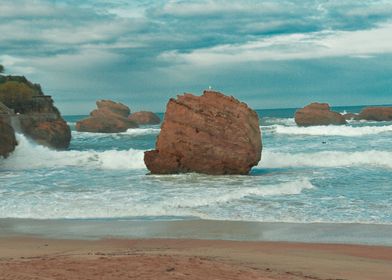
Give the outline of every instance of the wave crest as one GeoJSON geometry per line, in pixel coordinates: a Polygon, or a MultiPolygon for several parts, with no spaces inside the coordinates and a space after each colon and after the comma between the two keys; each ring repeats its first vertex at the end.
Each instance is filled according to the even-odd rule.
{"type": "Polygon", "coordinates": [[[269,168],[305,167],[333,167],[362,166],[366,167],[370,166],[374,166],[392,169],[392,152],[385,151],[369,150],[371,151],[352,152],[330,151],[326,151],[311,153],[300,153],[292,154],[286,153],[265,151],[259,164],[258,167],[269,168]]]}
{"type": "Polygon", "coordinates": [[[248,196],[268,196],[291,195],[295,195],[299,194],[304,190],[309,189],[313,189],[314,187],[311,182],[307,179],[303,179],[295,181],[282,183],[274,185],[268,185],[256,187],[242,187],[222,194],[222,191],[220,191],[214,195],[205,196],[203,191],[200,197],[194,197],[190,199],[182,197],[178,197],[174,200],[167,201],[167,205],[173,207],[181,208],[209,206],[217,204],[227,203],[231,201],[238,200],[242,199],[248,196]]]}
{"type": "Polygon", "coordinates": [[[114,133],[99,133],[72,131],[73,137],[76,138],[86,138],[90,137],[97,138],[97,137],[101,138],[106,137],[110,137],[122,135],[136,136],[153,135],[158,135],[160,132],[160,128],[131,128],[124,132],[114,133]]]}
{"type": "Polygon", "coordinates": [[[328,126],[319,126],[303,127],[291,126],[275,125],[271,127],[271,131],[278,134],[301,135],[324,136],[336,136],[355,137],[367,135],[383,133],[392,132],[392,125],[376,126],[363,126],[359,127],[347,126],[336,126],[332,125],[328,126]]]}
{"type": "Polygon", "coordinates": [[[24,169],[47,168],[70,166],[77,166],[89,168],[112,169],[145,169],[144,158],[144,151],[132,149],[126,150],[111,150],[99,152],[97,151],[55,151],[43,146],[37,145],[31,142],[23,135],[17,134],[18,145],[13,153],[5,160],[1,160],[0,163],[1,167],[5,169],[24,169]]]}

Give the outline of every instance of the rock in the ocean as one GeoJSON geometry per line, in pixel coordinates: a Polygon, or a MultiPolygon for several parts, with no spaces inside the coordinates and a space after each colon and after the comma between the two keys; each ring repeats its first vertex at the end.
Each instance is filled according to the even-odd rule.
{"type": "Polygon", "coordinates": [[[133,121],[140,125],[148,125],[159,124],[161,121],[159,117],[159,116],[152,112],[146,111],[142,111],[133,113],[129,116],[129,120],[133,121]]]}
{"type": "Polygon", "coordinates": [[[366,107],[361,111],[357,117],[357,119],[363,120],[374,121],[392,121],[392,107],[366,107]]]}
{"type": "Polygon", "coordinates": [[[10,112],[6,113],[10,116],[14,115],[15,124],[20,131],[33,140],[40,144],[53,148],[60,149],[64,149],[69,146],[71,138],[71,132],[69,127],[61,115],[59,111],[54,105],[51,96],[44,95],[39,84],[34,84],[29,81],[23,76],[4,76],[0,75],[0,102],[4,103],[5,107],[10,109],[10,112]]]}
{"type": "Polygon", "coordinates": [[[7,121],[1,117],[0,118],[0,156],[5,157],[7,157],[10,153],[14,151],[16,144],[17,146],[14,129],[9,125],[8,121],[7,121]]]}
{"type": "Polygon", "coordinates": [[[251,168],[260,162],[262,145],[258,114],[245,104],[232,97],[226,96],[219,92],[205,91],[202,96],[195,96],[191,94],[185,94],[171,99],[168,103],[160,134],[157,139],[155,150],[145,152],[144,160],[147,167],[153,174],[164,174],[194,172],[209,174],[248,174],[251,168]]]}
{"type": "Polygon", "coordinates": [[[298,110],[295,114],[295,121],[298,126],[304,126],[325,125],[338,125],[347,123],[344,117],[340,113],[336,112],[330,110],[330,106],[326,103],[313,103],[308,105],[303,108],[298,110]]]}
{"type": "Polygon", "coordinates": [[[51,117],[45,114],[24,114],[18,116],[19,122],[23,133],[32,139],[39,144],[52,148],[57,149],[65,149],[69,146],[71,139],[71,131],[69,127],[65,121],[61,118],[54,115],[51,117]]]}
{"type": "Polygon", "coordinates": [[[130,128],[137,128],[138,126],[134,121],[128,120],[128,116],[130,112],[130,110],[126,105],[108,100],[101,100],[96,102],[98,109],[92,111],[89,118],[77,122],[76,127],[77,131],[89,132],[110,133],[114,133],[123,132],[130,128]]]}
{"type": "Polygon", "coordinates": [[[130,115],[130,111],[129,107],[121,103],[117,103],[113,101],[109,100],[98,100],[96,103],[98,110],[108,110],[113,113],[121,116],[125,118],[126,118],[130,115]]]}

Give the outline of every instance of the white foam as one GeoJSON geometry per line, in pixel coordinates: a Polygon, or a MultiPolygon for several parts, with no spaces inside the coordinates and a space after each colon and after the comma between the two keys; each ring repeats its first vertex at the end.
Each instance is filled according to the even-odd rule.
{"type": "Polygon", "coordinates": [[[93,138],[110,137],[122,135],[136,136],[151,135],[155,135],[159,134],[160,130],[160,128],[131,128],[124,132],[116,133],[100,133],[84,132],[72,131],[72,134],[74,138],[89,138],[87,137],[93,138]]]}
{"type": "Polygon", "coordinates": [[[160,128],[131,128],[133,129],[129,129],[125,132],[119,134],[122,134],[135,136],[146,135],[150,135],[159,134],[160,132],[160,128]]]}
{"type": "Polygon", "coordinates": [[[293,118],[283,118],[267,117],[263,117],[262,119],[262,123],[269,124],[277,124],[289,126],[291,125],[295,125],[295,119],[293,118]]]}
{"type": "Polygon", "coordinates": [[[335,151],[327,151],[311,153],[295,153],[295,154],[275,152],[265,151],[263,153],[262,159],[257,167],[268,168],[304,167],[336,167],[359,166],[367,167],[372,166],[387,168],[392,168],[392,152],[384,151],[370,150],[368,151],[349,152],[335,151]]]}
{"type": "Polygon", "coordinates": [[[384,133],[388,132],[392,132],[392,125],[376,126],[360,126],[362,127],[344,126],[346,125],[338,126],[331,125],[329,126],[319,126],[303,127],[291,126],[273,125],[273,132],[278,134],[301,135],[324,136],[336,136],[355,137],[374,134],[384,133]]]}
{"type": "MultiPolygon", "coordinates": [[[[138,182],[139,185],[135,186],[130,182],[115,188],[100,188],[88,189],[83,192],[71,192],[66,189],[53,189],[42,191],[35,189],[18,196],[11,196],[0,204],[0,218],[29,218],[42,219],[65,218],[97,218],[143,216],[200,216],[208,219],[210,213],[204,211],[199,207],[212,207],[216,213],[217,206],[227,203],[237,204],[237,201],[248,196],[273,196],[296,195],[308,189],[315,188],[307,178],[301,180],[268,185],[258,184],[253,187],[229,187],[222,184],[214,188],[207,185],[187,184],[180,186],[171,185],[161,188],[155,185],[153,189],[147,190],[138,182]]],[[[239,180],[248,179],[243,176],[239,178],[231,178],[231,180],[239,180]]],[[[178,175],[186,180],[190,175],[178,175]]],[[[204,175],[194,175],[199,178],[204,175]]]]}
{"type": "Polygon", "coordinates": [[[204,191],[192,193],[192,200],[185,196],[179,197],[175,197],[175,199],[166,202],[167,206],[182,208],[194,207],[209,206],[217,204],[227,203],[231,201],[243,199],[248,196],[263,196],[296,195],[307,189],[313,189],[314,187],[308,179],[303,179],[297,181],[280,183],[275,185],[263,185],[255,187],[239,187],[233,190],[225,188],[224,190],[220,189],[214,191],[203,186],[204,191]],[[208,196],[204,195],[209,192],[208,196]]]}
{"type": "Polygon", "coordinates": [[[5,160],[0,160],[0,166],[5,169],[31,169],[47,167],[46,168],[73,166],[78,166],[88,168],[115,169],[144,169],[145,167],[143,159],[145,151],[132,149],[119,151],[117,150],[110,150],[101,152],[95,151],[57,151],[32,143],[23,135],[17,134],[18,145],[13,153],[5,160]]]}

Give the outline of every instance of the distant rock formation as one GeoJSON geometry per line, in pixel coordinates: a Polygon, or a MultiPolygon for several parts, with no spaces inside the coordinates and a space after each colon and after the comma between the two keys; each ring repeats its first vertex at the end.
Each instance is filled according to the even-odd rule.
{"type": "Polygon", "coordinates": [[[2,102],[4,108],[8,108],[8,124],[17,125],[17,129],[28,137],[40,144],[53,148],[60,149],[64,149],[68,147],[71,139],[71,132],[69,127],[61,115],[58,109],[54,106],[51,96],[44,95],[39,84],[34,84],[29,81],[23,76],[6,76],[0,75],[0,102],[2,102]]]}
{"type": "Polygon", "coordinates": [[[100,100],[96,102],[96,103],[98,110],[93,110],[92,115],[101,113],[105,113],[106,111],[110,111],[110,113],[116,114],[126,118],[130,115],[130,111],[129,107],[121,103],[117,103],[113,101],[109,100],[100,100]]]}
{"type": "Polygon", "coordinates": [[[131,114],[128,119],[140,125],[150,125],[159,124],[161,121],[159,117],[159,116],[152,112],[146,111],[139,111],[141,112],[136,112],[131,114]]]}
{"type": "Polygon", "coordinates": [[[330,110],[330,106],[326,103],[312,103],[299,110],[295,114],[295,121],[298,126],[304,126],[327,125],[338,125],[347,123],[344,117],[340,113],[336,112],[330,110]]]}
{"type": "Polygon", "coordinates": [[[7,157],[10,153],[14,151],[15,147],[17,144],[15,137],[15,133],[13,128],[9,125],[8,121],[6,121],[2,118],[1,111],[0,112],[0,157],[7,157]]]}
{"type": "Polygon", "coordinates": [[[366,107],[360,112],[356,118],[356,119],[360,120],[377,121],[392,121],[392,107],[366,107]]]}
{"type": "Polygon", "coordinates": [[[171,99],[168,103],[160,134],[157,139],[155,150],[145,152],[144,160],[147,167],[153,174],[164,174],[194,172],[209,174],[248,174],[251,168],[260,162],[262,145],[258,114],[245,104],[232,97],[226,96],[219,92],[205,91],[202,96],[195,96],[191,94],[185,94],[171,99]]]}
{"type": "Polygon", "coordinates": [[[139,126],[135,122],[128,119],[130,113],[130,109],[126,105],[108,100],[101,100],[96,102],[98,109],[93,110],[90,114],[89,118],[82,120],[76,123],[76,131],[88,132],[113,133],[123,132],[130,128],[136,128],[139,126]]]}

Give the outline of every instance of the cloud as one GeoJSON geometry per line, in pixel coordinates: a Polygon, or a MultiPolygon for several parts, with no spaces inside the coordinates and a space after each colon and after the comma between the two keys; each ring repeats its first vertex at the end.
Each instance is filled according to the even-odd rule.
{"type": "Polygon", "coordinates": [[[360,1],[348,0],[279,0],[275,1],[243,0],[239,1],[217,0],[134,0],[1,0],[0,5],[0,63],[4,64],[8,72],[26,75],[31,79],[42,84],[57,100],[67,102],[69,108],[70,100],[82,100],[87,103],[109,94],[115,99],[129,99],[135,104],[151,104],[162,109],[168,97],[180,91],[199,91],[211,83],[233,92],[246,88],[248,93],[242,93],[243,98],[256,99],[249,95],[258,93],[250,87],[264,87],[263,94],[270,96],[273,104],[273,92],[289,92],[291,85],[305,94],[316,87],[311,80],[303,77],[288,79],[286,84],[274,78],[292,74],[286,68],[295,69],[296,73],[307,73],[303,68],[310,62],[316,61],[319,67],[315,67],[315,72],[336,58],[350,65],[351,59],[362,61],[380,61],[375,70],[381,78],[388,67],[382,63],[384,57],[391,53],[391,39],[392,5],[389,0],[360,1]],[[268,77],[268,82],[259,76],[268,77]],[[250,66],[253,72],[248,71],[250,66]]]}
{"type": "Polygon", "coordinates": [[[208,66],[221,64],[242,63],[252,61],[310,59],[330,57],[348,56],[355,57],[368,57],[372,55],[392,53],[392,24],[385,25],[367,30],[353,31],[325,31],[302,34],[278,35],[247,42],[243,44],[230,44],[220,45],[208,48],[200,49],[187,53],[183,53],[176,51],[170,51],[162,53],[160,59],[164,60],[195,65],[201,65],[208,66]]]}
{"type": "Polygon", "coordinates": [[[8,55],[0,55],[0,61],[1,63],[5,68],[8,73],[13,74],[23,73],[30,74],[35,72],[35,71],[34,67],[30,66],[26,66],[26,61],[23,59],[16,57],[15,57],[8,55]]]}
{"type": "Polygon", "coordinates": [[[343,5],[340,1],[295,1],[291,0],[271,1],[257,1],[253,0],[235,1],[212,0],[192,1],[126,1],[120,0],[104,1],[100,0],[92,1],[61,0],[54,2],[47,0],[34,0],[33,2],[25,0],[5,0],[0,3],[0,39],[2,43],[0,49],[2,53],[18,56],[31,56],[34,52],[38,55],[56,55],[60,53],[76,53],[86,47],[121,51],[138,48],[150,56],[158,56],[163,53],[172,52],[190,52],[225,45],[245,44],[249,42],[267,39],[272,35],[290,35],[298,33],[303,34],[328,31],[360,30],[374,27],[392,16],[392,5],[382,1],[345,1],[343,5]]]}
{"type": "Polygon", "coordinates": [[[18,0],[13,1],[4,1],[0,2],[0,17],[3,18],[13,19],[18,18],[44,17],[60,15],[61,11],[58,7],[57,10],[54,5],[49,2],[33,0],[34,1],[29,2],[18,0]]]}
{"type": "Polygon", "coordinates": [[[256,14],[261,15],[281,14],[285,12],[282,9],[282,4],[287,4],[293,9],[297,9],[293,4],[286,1],[278,2],[269,1],[264,2],[256,1],[225,1],[210,0],[206,1],[168,1],[160,10],[161,15],[168,15],[180,17],[189,17],[212,16],[212,15],[219,16],[224,16],[236,14],[256,14]]]}

